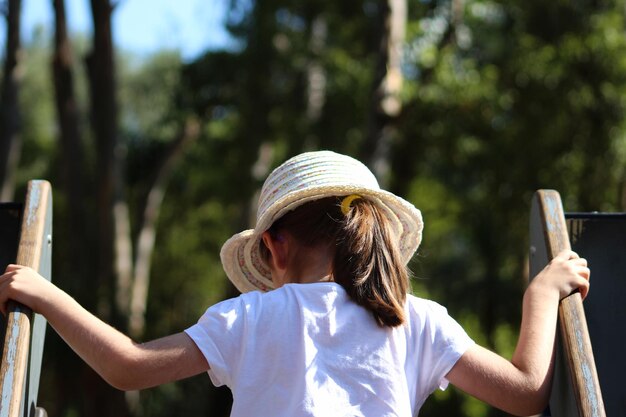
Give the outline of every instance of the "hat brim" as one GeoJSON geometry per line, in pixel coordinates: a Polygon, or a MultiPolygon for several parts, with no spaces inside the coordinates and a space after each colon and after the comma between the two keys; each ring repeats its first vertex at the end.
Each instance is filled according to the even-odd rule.
{"type": "Polygon", "coordinates": [[[395,232],[399,239],[399,248],[404,261],[408,263],[416,251],[422,239],[423,222],[421,212],[410,203],[390,192],[355,186],[322,186],[292,193],[273,203],[258,220],[256,227],[234,235],[224,243],[220,253],[221,260],[225,271],[228,277],[238,290],[243,293],[255,290],[259,290],[264,292],[274,289],[269,266],[264,262],[260,254],[259,244],[262,233],[268,229],[275,221],[286,213],[307,202],[331,196],[339,197],[352,194],[356,194],[375,202],[383,211],[390,221],[395,232]]]}

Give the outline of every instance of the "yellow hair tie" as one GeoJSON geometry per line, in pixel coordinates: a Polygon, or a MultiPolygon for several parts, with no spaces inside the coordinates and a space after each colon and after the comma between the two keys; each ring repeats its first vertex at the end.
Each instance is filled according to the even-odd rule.
{"type": "Polygon", "coordinates": [[[351,208],[352,201],[362,198],[361,196],[356,194],[352,194],[347,196],[343,198],[340,206],[343,214],[346,215],[348,214],[351,208]]]}

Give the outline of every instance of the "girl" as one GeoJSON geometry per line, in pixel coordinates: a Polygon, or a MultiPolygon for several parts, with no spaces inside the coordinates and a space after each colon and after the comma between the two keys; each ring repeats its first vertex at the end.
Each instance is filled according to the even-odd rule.
{"type": "Polygon", "coordinates": [[[558,302],[577,288],[584,297],[589,288],[587,263],[572,252],[560,253],[532,282],[524,294],[523,315],[518,345],[510,361],[475,344],[439,304],[410,295],[407,264],[421,241],[423,224],[420,212],[408,202],[380,188],[371,172],[358,161],[331,151],[304,153],[289,160],[272,172],[262,188],[255,229],[236,234],[224,244],[220,256],[229,279],[245,294],[210,307],[197,323],[180,333],[142,344],[136,343],[84,310],[74,299],[29,269],[12,264],[0,278],[0,306],[13,298],[43,315],[67,343],[110,384],[122,390],[134,390],[169,382],[207,371],[215,385],[228,385],[233,393],[232,416],[415,416],[428,395],[437,388],[445,389],[449,382],[496,407],[519,416],[541,412],[549,396],[558,302]]]}

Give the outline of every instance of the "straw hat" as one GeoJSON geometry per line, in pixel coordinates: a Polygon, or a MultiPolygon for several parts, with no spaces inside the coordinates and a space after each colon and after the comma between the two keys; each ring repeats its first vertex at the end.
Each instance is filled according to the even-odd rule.
{"type": "Polygon", "coordinates": [[[318,151],[300,154],[288,160],[278,167],[268,176],[261,190],[255,228],[234,235],[223,246],[220,254],[222,263],[227,276],[241,293],[255,290],[268,291],[273,289],[270,270],[260,255],[259,246],[262,233],[284,214],[309,201],[332,196],[344,196],[355,194],[375,202],[389,218],[396,234],[400,239],[399,246],[404,260],[407,264],[421,242],[423,224],[421,213],[412,204],[389,192],[381,190],[375,177],[365,165],[351,157],[328,151],[318,151]]]}

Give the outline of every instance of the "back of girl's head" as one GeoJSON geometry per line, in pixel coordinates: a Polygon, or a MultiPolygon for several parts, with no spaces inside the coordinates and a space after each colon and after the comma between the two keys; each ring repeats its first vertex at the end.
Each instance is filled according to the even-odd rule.
{"type": "MultiPolygon", "coordinates": [[[[341,285],[353,300],[372,312],[378,324],[382,326],[398,326],[404,322],[404,303],[409,287],[409,275],[398,247],[398,238],[394,233],[388,219],[374,202],[364,198],[354,199],[345,215],[340,208],[342,199],[337,197],[327,197],[304,204],[289,212],[273,223],[270,232],[276,234],[286,230],[304,248],[325,248],[333,254],[332,270],[334,281],[341,285]]],[[[267,257],[267,251],[261,243],[261,252],[267,257]]],[[[306,259],[295,259],[294,262],[306,262],[306,259]]],[[[300,251],[301,256],[306,256],[306,251],[300,251]]]]}

